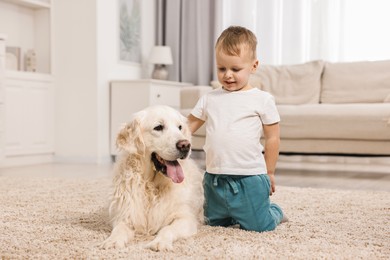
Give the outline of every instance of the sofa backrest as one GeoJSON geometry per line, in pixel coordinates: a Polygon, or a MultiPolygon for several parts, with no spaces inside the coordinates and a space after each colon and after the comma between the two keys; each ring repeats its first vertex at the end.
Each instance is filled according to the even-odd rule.
{"type": "Polygon", "coordinates": [[[260,65],[256,73],[251,76],[250,83],[252,85],[270,93],[274,96],[277,104],[289,104],[293,105],[300,104],[318,104],[320,100],[321,76],[325,62],[318,60],[296,65],[284,65],[278,66],[264,65],[260,65]]]}
{"type": "Polygon", "coordinates": [[[363,103],[390,102],[390,61],[376,61],[370,62],[365,62],[330,63],[326,63],[322,79],[321,97],[320,100],[323,103],[363,103]]]}
{"type": "MultiPolygon", "coordinates": [[[[272,94],[275,98],[277,104],[287,104],[291,105],[325,103],[375,103],[390,102],[390,60],[385,61],[359,62],[330,63],[321,61],[313,61],[302,64],[274,66],[270,65],[260,65],[256,73],[252,74],[250,80],[250,84],[272,94]]],[[[218,80],[211,83],[215,87],[220,87],[218,80]]]]}

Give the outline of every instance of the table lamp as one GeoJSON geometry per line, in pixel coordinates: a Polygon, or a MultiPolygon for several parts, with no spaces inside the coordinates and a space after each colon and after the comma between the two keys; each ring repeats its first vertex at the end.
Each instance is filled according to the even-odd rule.
{"type": "Polygon", "coordinates": [[[152,78],[154,79],[167,80],[168,78],[168,71],[166,67],[166,65],[174,64],[173,63],[171,48],[168,46],[154,46],[151,51],[149,58],[149,62],[153,64],[155,64],[153,73],[152,74],[152,78]]]}

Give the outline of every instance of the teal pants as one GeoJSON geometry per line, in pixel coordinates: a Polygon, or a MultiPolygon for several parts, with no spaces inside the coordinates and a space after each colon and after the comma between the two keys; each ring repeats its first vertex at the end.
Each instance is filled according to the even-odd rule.
{"type": "Polygon", "coordinates": [[[281,221],[283,217],[283,212],[279,206],[270,202],[270,180],[268,175],[264,174],[249,176],[221,175],[211,174],[206,172],[203,181],[205,200],[204,211],[206,223],[212,226],[228,226],[234,224],[239,224],[241,229],[261,232],[274,230],[281,221]]]}

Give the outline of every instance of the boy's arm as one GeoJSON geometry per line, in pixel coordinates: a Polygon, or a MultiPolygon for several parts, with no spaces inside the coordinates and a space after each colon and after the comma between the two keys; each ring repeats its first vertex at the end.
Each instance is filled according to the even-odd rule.
{"type": "Polygon", "coordinates": [[[263,125],[265,142],[264,149],[264,154],[267,170],[267,174],[269,175],[271,182],[271,189],[270,194],[271,196],[274,191],[275,193],[275,180],[274,176],[276,165],[278,158],[279,154],[280,136],[280,130],[279,123],[274,123],[276,124],[267,125],[263,125]]]}
{"type": "Polygon", "coordinates": [[[205,121],[202,120],[196,117],[191,114],[189,114],[187,118],[188,120],[188,125],[191,132],[191,134],[192,134],[198,130],[204,123],[205,121]]]}

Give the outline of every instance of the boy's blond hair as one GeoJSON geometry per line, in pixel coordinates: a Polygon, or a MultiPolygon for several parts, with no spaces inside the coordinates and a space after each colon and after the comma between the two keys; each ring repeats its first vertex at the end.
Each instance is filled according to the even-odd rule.
{"type": "Polygon", "coordinates": [[[215,47],[216,51],[222,51],[229,55],[236,56],[240,56],[241,49],[244,45],[247,49],[252,52],[252,59],[257,59],[256,49],[257,43],[257,39],[255,35],[249,30],[243,27],[239,26],[230,26],[222,32],[217,41],[215,47]]]}

